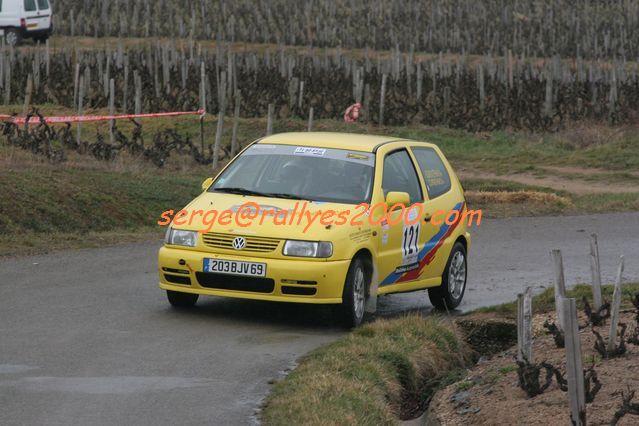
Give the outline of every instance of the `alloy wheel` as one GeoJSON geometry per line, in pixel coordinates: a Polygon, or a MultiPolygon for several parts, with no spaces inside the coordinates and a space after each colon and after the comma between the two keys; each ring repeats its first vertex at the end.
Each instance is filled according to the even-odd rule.
{"type": "Polygon", "coordinates": [[[365,293],[365,277],[364,272],[360,266],[356,271],[355,274],[353,286],[353,306],[355,315],[358,319],[362,318],[364,313],[365,293]]]}
{"type": "Polygon", "coordinates": [[[448,282],[450,295],[455,299],[459,299],[463,293],[466,282],[466,263],[464,254],[460,251],[456,251],[451,261],[449,271],[449,277],[448,282]]]}

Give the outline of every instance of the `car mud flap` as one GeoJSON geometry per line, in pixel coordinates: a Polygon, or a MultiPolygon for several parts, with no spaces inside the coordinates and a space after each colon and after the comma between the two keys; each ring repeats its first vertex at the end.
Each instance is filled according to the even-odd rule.
{"type": "Polygon", "coordinates": [[[376,312],[377,306],[377,295],[379,282],[378,275],[378,270],[375,264],[373,266],[373,271],[371,279],[371,282],[365,305],[365,312],[372,314],[376,312]]]}

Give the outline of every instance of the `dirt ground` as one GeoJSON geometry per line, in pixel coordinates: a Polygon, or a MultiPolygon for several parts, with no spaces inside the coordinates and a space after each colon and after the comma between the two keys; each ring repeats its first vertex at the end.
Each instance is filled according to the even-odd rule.
{"type": "MultiPolygon", "coordinates": [[[[567,393],[560,389],[555,379],[545,392],[530,399],[518,385],[517,367],[515,361],[516,349],[512,348],[489,359],[482,359],[464,380],[448,386],[434,396],[430,405],[427,425],[529,425],[570,424],[567,393]]],[[[602,385],[593,402],[587,404],[587,424],[592,425],[608,425],[621,405],[622,400],[621,391],[639,390],[639,347],[631,344],[626,344],[627,352],[618,358],[603,359],[594,348],[595,338],[590,326],[581,330],[581,345],[584,368],[593,366],[602,385]]],[[[549,315],[535,316],[534,325],[536,338],[533,344],[533,359],[536,364],[545,361],[565,373],[565,350],[556,348],[552,337],[545,334],[542,324],[549,315]]],[[[636,326],[633,313],[622,313],[621,322],[628,325],[627,337],[636,326]]],[[[618,425],[639,425],[639,416],[628,414],[619,421],[618,425]]],[[[607,340],[609,324],[594,328],[607,340]]],[[[639,393],[632,402],[639,403],[639,393]]],[[[580,324],[585,324],[585,317],[581,317],[580,324]]]]}
{"type": "Polygon", "coordinates": [[[639,184],[631,182],[612,182],[585,180],[581,177],[589,173],[598,177],[606,176],[608,173],[597,170],[594,174],[589,169],[548,167],[544,170],[562,172],[562,175],[555,175],[549,174],[542,177],[532,173],[498,174],[471,169],[459,169],[458,176],[462,179],[487,179],[514,182],[525,185],[530,185],[547,187],[556,190],[565,191],[576,194],[611,193],[619,194],[624,193],[639,192],[639,184]]]}

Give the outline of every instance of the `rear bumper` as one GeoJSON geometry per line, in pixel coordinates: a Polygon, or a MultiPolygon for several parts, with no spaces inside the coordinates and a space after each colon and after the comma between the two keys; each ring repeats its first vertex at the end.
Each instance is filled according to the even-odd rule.
{"type": "Polygon", "coordinates": [[[23,37],[30,37],[32,38],[37,37],[50,36],[52,32],[52,28],[48,28],[50,29],[41,29],[35,30],[23,29],[22,34],[23,32],[23,37]]]}
{"type": "Polygon", "coordinates": [[[295,259],[271,259],[255,257],[224,255],[213,253],[162,247],[159,252],[159,264],[160,288],[167,290],[205,295],[272,301],[317,304],[337,304],[342,302],[342,292],[350,260],[332,261],[314,261],[295,259]],[[216,258],[249,262],[266,263],[266,277],[256,278],[224,274],[203,274],[203,258],[216,258]]]}

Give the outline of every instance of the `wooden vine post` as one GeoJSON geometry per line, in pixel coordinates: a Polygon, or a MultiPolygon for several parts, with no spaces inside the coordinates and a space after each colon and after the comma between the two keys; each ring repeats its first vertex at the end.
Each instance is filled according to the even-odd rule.
{"type": "Polygon", "coordinates": [[[268,136],[273,134],[273,122],[274,108],[274,104],[270,103],[268,105],[267,121],[267,125],[266,134],[268,136]]]}
{"type": "Polygon", "coordinates": [[[309,108],[308,125],[308,132],[310,132],[312,131],[314,115],[314,111],[313,107],[311,107],[309,108]]]}
{"type": "Polygon", "coordinates": [[[517,355],[518,361],[531,363],[533,362],[532,345],[532,289],[528,286],[523,294],[518,294],[518,306],[517,329],[518,350],[517,355]]]}
{"type": "Polygon", "coordinates": [[[561,321],[564,325],[566,356],[566,371],[571,423],[576,426],[586,426],[586,414],[584,377],[579,334],[576,302],[574,298],[562,298],[558,299],[562,307],[561,312],[563,317],[561,321]]]}
{"type": "Polygon", "coordinates": [[[560,299],[566,296],[565,280],[564,275],[562,256],[561,251],[557,249],[551,251],[551,257],[553,261],[554,273],[554,288],[557,322],[557,327],[562,331],[564,331],[564,324],[562,323],[564,316],[562,312],[563,306],[560,302],[560,299]]]}
{"type": "Polygon", "coordinates": [[[601,278],[599,252],[597,238],[597,234],[593,233],[590,240],[590,261],[592,280],[592,287],[594,311],[598,312],[602,305],[601,282],[601,278]]]}
{"type": "Polygon", "coordinates": [[[616,348],[617,328],[618,326],[622,292],[622,276],[624,268],[624,256],[620,256],[620,262],[618,268],[615,284],[611,309],[611,320],[607,350],[610,353],[614,352],[616,348]]]}

